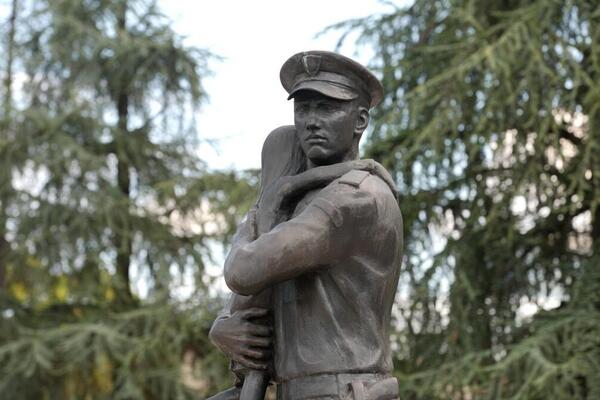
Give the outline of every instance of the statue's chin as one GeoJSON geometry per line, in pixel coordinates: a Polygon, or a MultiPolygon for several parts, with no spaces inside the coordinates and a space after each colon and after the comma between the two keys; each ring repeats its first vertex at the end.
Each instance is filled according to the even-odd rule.
{"type": "Polygon", "coordinates": [[[309,150],[306,155],[313,165],[318,166],[328,165],[333,164],[338,162],[335,156],[333,155],[323,147],[319,145],[313,145],[309,150]]]}

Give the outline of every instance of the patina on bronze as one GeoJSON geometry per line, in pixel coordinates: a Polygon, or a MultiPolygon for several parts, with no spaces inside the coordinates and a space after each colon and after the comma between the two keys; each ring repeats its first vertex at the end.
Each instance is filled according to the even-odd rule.
{"type": "Polygon", "coordinates": [[[391,307],[395,296],[402,256],[402,221],[392,177],[374,160],[358,160],[358,143],[369,122],[369,109],[380,102],[383,94],[381,84],[367,69],[349,58],[331,52],[311,51],[294,55],[283,64],[280,76],[282,84],[294,102],[294,125],[278,128],[269,135],[263,147],[262,160],[261,193],[256,205],[241,224],[225,264],[225,280],[234,293],[230,303],[213,325],[210,338],[232,361],[232,369],[238,378],[236,387],[213,397],[223,399],[262,400],[268,382],[276,382],[278,398],[282,400],[333,399],[375,400],[396,399],[398,395],[397,381],[390,375],[392,368],[389,337],[391,307]]]}

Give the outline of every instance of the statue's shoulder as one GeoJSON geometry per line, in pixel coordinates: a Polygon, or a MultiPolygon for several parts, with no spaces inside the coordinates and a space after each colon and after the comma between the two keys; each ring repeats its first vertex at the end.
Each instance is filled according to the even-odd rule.
{"type": "Polygon", "coordinates": [[[354,169],[341,176],[338,180],[338,183],[346,185],[356,188],[360,188],[361,184],[372,174],[369,171],[354,169]]]}
{"type": "Polygon", "coordinates": [[[339,178],[338,183],[344,184],[359,190],[364,190],[382,196],[392,196],[395,200],[399,196],[393,179],[387,170],[380,164],[373,160],[359,160],[364,164],[359,168],[351,170],[339,178]]]}
{"type": "Polygon", "coordinates": [[[401,226],[401,216],[394,185],[390,181],[387,176],[381,174],[376,171],[369,171],[354,169],[339,177],[333,184],[331,202],[341,214],[351,215],[364,226],[373,224],[380,227],[401,226]]]}
{"type": "Polygon", "coordinates": [[[387,184],[377,175],[369,171],[356,169],[346,173],[335,181],[336,190],[343,199],[342,202],[349,201],[351,204],[354,200],[370,198],[372,203],[380,202],[384,199],[393,195],[387,184]]]}

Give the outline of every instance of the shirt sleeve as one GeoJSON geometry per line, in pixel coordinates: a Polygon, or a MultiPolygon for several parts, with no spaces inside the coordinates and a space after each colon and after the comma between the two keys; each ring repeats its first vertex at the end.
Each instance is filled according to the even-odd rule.
{"type": "Polygon", "coordinates": [[[334,263],[338,260],[352,255],[359,247],[377,218],[377,208],[375,198],[369,192],[341,184],[331,191],[324,190],[297,216],[279,225],[269,232],[262,235],[256,240],[234,246],[226,259],[225,268],[225,278],[228,285],[234,292],[244,295],[255,294],[278,283],[334,263]]]}

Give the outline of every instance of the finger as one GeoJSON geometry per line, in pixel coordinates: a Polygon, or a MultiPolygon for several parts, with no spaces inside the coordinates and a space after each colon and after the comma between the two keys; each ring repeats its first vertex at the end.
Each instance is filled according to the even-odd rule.
{"type": "Polygon", "coordinates": [[[247,368],[259,370],[266,370],[268,364],[265,362],[258,361],[250,359],[246,357],[242,356],[237,361],[242,365],[247,368]]]}
{"type": "Polygon", "coordinates": [[[292,181],[291,182],[288,178],[281,183],[281,185],[279,191],[280,195],[284,198],[289,195],[293,193],[293,192],[296,188],[292,181]]]}
{"type": "Polygon", "coordinates": [[[251,337],[246,340],[246,343],[252,346],[259,347],[267,348],[271,346],[271,340],[270,338],[262,337],[251,337]]]}
{"type": "Polygon", "coordinates": [[[364,170],[369,170],[371,169],[371,165],[370,160],[360,160],[360,164],[358,165],[359,169],[364,170]]]}
{"type": "Polygon", "coordinates": [[[242,353],[242,356],[253,359],[254,360],[262,360],[269,359],[272,353],[268,350],[262,350],[254,348],[245,348],[242,353]]]}
{"type": "Polygon", "coordinates": [[[269,309],[265,308],[255,307],[254,307],[241,311],[242,316],[244,319],[248,319],[264,317],[265,316],[269,313],[269,309]]]}
{"type": "Polygon", "coordinates": [[[272,336],[272,328],[268,326],[256,324],[250,324],[247,331],[249,335],[253,336],[268,337],[272,336]]]}

